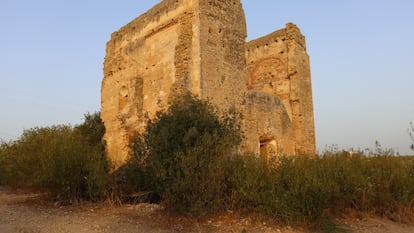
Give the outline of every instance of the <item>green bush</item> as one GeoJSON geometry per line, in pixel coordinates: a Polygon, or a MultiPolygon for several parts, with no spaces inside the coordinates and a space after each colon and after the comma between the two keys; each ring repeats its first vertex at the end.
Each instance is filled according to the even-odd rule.
{"type": "Polygon", "coordinates": [[[65,125],[29,129],[24,131],[22,135],[18,140],[8,143],[3,143],[0,152],[0,166],[2,169],[1,182],[6,185],[26,187],[41,189],[45,190],[58,199],[66,200],[70,199],[75,202],[83,198],[95,200],[103,196],[107,183],[108,163],[105,156],[103,143],[101,140],[104,132],[102,122],[100,121],[99,112],[92,115],[85,115],[85,122],[75,128],[65,125]]]}
{"type": "Polygon", "coordinates": [[[133,153],[129,168],[132,182],[136,185],[138,190],[150,190],[155,192],[170,209],[182,212],[204,213],[225,208],[227,191],[225,181],[226,176],[223,168],[226,157],[231,156],[241,140],[240,128],[237,123],[236,114],[228,114],[222,118],[218,117],[214,108],[206,101],[200,100],[189,94],[174,100],[166,112],[157,112],[155,119],[149,121],[142,137],[137,137],[131,145],[133,153]]]}
{"type": "Polygon", "coordinates": [[[297,157],[281,157],[277,162],[273,161],[264,161],[260,158],[252,156],[241,156],[232,160],[229,176],[232,189],[232,207],[244,212],[257,212],[273,216],[289,222],[294,221],[311,222],[316,220],[321,216],[329,201],[330,197],[330,191],[334,188],[335,184],[330,183],[328,178],[324,175],[323,164],[319,162],[317,158],[297,157]]]}
{"type": "Polygon", "coordinates": [[[289,221],[314,221],[321,215],[329,198],[327,190],[329,189],[329,184],[324,178],[322,169],[316,158],[302,157],[295,158],[291,157],[286,157],[281,159],[279,166],[275,167],[272,176],[272,183],[275,196],[271,206],[273,214],[289,221]]]}
{"type": "Polygon", "coordinates": [[[267,162],[262,159],[251,154],[233,156],[227,163],[225,167],[228,185],[231,192],[230,194],[231,208],[236,209],[242,212],[262,212],[266,210],[269,205],[268,199],[272,196],[271,174],[271,170],[268,165],[267,162]]]}
{"type": "Polygon", "coordinates": [[[215,144],[215,140],[211,140],[210,138],[206,138],[203,142],[183,152],[177,152],[175,155],[177,159],[180,171],[176,173],[176,176],[169,180],[171,183],[167,184],[163,196],[166,203],[170,209],[181,212],[188,212],[196,214],[204,214],[212,212],[221,211],[226,209],[228,201],[228,191],[226,183],[226,174],[224,168],[228,159],[224,156],[228,149],[226,148],[221,148],[215,144]]]}

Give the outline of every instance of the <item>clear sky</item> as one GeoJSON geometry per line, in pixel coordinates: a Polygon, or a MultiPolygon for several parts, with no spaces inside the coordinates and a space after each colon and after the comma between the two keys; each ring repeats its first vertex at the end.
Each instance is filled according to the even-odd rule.
{"type": "MultiPolygon", "coordinates": [[[[340,1],[318,0],[292,0],[288,1],[266,0],[242,0],[247,18],[248,40],[259,37],[281,28],[288,22],[293,22],[300,27],[307,40],[307,47],[311,61],[317,146],[320,152],[327,146],[336,145],[340,148],[372,148],[377,139],[384,148],[392,148],[402,154],[412,154],[409,148],[411,142],[407,133],[409,122],[414,120],[414,0],[354,0],[340,1]]],[[[83,113],[100,111],[100,87],[103,74],[102,70],[106,43],[112,33],[160,1],[156,0],[142,0],[138,1],[80,0],[0,0],[0,139],[7,140],[17,138],[23,130],[37,126],[47,126],[55,124],[77,124],[83,121],[83,113]]]]}

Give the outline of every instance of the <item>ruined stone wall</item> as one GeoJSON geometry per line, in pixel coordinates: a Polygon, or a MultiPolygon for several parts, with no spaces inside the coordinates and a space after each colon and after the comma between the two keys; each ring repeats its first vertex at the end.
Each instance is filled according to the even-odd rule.
{"type": "Polygon", "coordinates": [[[197,50],[199,43],[196,37],[198,29],[196,15],[196,1],[189,0],[185,1],[165,0],[112,35],[107,45],[107,52],[104,65],[104,78],[102,84],[102,106],[101,115],[106,127],[105,137],[109,157],[113,160],[116,166],[125,162],[128,157],[128,144],[135,131],[142,131],[146,121],[154,116],[156,111],[167,108],[169,97],[183,92],[183,89],[200,89],[194,85],[199,78],[196,72],[199,66],[199,54],[197,50]]]}
{"type": "Polygon", "coordinates": [[[224,111],[234,107],[241,112],[241,106],[246,96],[247,88],[246,83],[248,78],[245,60],[245,40],[247,36],[244,12],[240,1],[217,0],[213,1],[209,0],[200,0],[200,23],[201,69],[200,97],[209,99],[211,103],[224,111]]]}
{"type": "MultiPolygon", "coordinates": [[[[247,67],[249,72],[248,87],[250,92],[255,92],[260,91],[276,95],[283,104],[284,110],[289,117],[292,131],[293,129],[295,154],[314,154],[316,149],[315,144],[313,108],[309,58],[306,51],[305,39],[298,28],[294,24],[288,23],[285,29],[281,29],[261,38],[251,41],[246,44],[246,51],[247,67]]],[[[290,127],[286,124],[285,131],[290,127]]]]}
{"type": "Polygon", "coordinates": [[[112,35],[111,40],[107,45],[107,53],[104,66],[104,79],[102,85],[102,108],[101,115],[106,127],[105,139],[107,143],[108,154],[115,164],[122,164],[128,157],[128,144],[134,132],[143,130],[148,119],[152,118],[158,110],[165,109],[173,96],[189,91],[202,98],[209,99],[222,113],[231,108],[239,109],[245,97],[247,74],[244,55],[244,49],[246,34],[246,26],[244,22],[244,14],[240,1],[176,0],[165,0],[112,35]]]}
{"type": "Polygon", "coordinates": [[[309,59],[306,53],[305,42],[297,27],[289,23],[286,28],[246,44],[246,32],[245,17],[240,0],[164,0],[145,13],[113,34],[107,45],[101,94],[102,98],[101,116],[106,126],[105,137],[108,155],[116,167],[122,165],[129,156],[129,143],[136,132],[142,132],[148,119],[154,118],[156,112],[167,108],[171,98],[189,91],[203,99],[207,99],[222,113],[230,109],[240,112],[245,116],[241,126],[247,135],[241,149],[269,155],[304,153],[311,153],[315,152],[312,98],[310,78],[309,59]]]}
{"type": "Polygon", "coordinates": [[[268,159],[268,158],[280,155],[295,155],[295,149],[294,136],[293,134],[291,121],[283,104],[279,97],[275,94],[263,91],[250,91],[246,99],[246,107],[243,113],[244,118],[243,125],[243,129],[246,138],[243,144],[243,151],[249,151],[268,159]]]}

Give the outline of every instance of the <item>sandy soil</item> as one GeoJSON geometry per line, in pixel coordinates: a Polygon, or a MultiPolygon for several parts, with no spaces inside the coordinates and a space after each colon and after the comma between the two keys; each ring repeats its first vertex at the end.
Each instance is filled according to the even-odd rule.
{"type": "MultiPolygon", "coordinates": [[[[94,204],[83,204],[79,206],[58,206],[45,202],[36,194],[29,194],[11,190],[0,187],[0,233],[115,233],[144,232],[148,233],[191,232],[243,232],[248,233],[252,232],[285,233],[303,233],[307,231],[298,227],[294,228],[277,224],[273,221],[250,217],[237,217],[230,213],[198,219],[181,216],[173,216],[164,211],[161,206],[148,204],[128,205],[116,208],[104,203],[94,204]]],[[[409,233],[414,232],[414,226],[400,224],[384,219],[370,217],[361,220],[353,218],[343,218],[338,221],[340,226],[348,232],[409,233]]]]}

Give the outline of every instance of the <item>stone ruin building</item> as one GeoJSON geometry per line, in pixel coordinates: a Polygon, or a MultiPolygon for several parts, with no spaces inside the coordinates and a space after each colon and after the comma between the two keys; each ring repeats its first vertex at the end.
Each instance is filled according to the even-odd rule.
{"type": "Polygon", "coordinates": [[[128,145],[135,132],[143,131],[147,120],[155,116],[156,112],[167,108],[171,96],[178,95],[188,91],[203,99],[207,99],[222,112],[230,108],[234,108],[243,114],[242,127],[246,137],[240,148],[244,151],[250,151],[267,158],[271,156],[280,155],[315,154],[315,140],[313,107],[309,57],[306,51],[305,38],[296,25],[289,23],[283,28],[261,38],[247,42],[245,17],[240,0],[164,0],[113,34],[107,46],[101,94],[102,98],[101,116],[106,127],[105,139],[107,144],[107,154],[116,166],[120,166],[128,159],[129,153],[128,145]]]}

